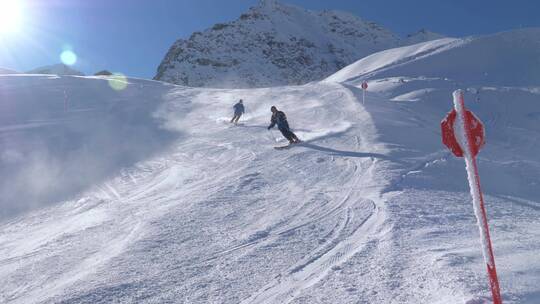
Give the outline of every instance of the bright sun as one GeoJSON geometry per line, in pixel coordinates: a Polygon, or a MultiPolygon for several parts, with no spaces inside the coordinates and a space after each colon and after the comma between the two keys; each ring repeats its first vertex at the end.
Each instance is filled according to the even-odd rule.
{"type": "Polygon", "coordinates": [[[11,34],[16,33],[20,30],[22,23],[22,11],[21,4],[19,0],[0,0],[0,35],[5,34],[11,34]]]}

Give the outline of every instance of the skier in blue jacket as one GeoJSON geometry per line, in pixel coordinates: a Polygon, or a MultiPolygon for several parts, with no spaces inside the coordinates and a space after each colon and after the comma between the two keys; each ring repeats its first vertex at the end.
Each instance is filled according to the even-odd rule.
{"type": "Polygon", "coordinates": [[[300,141],[296,135],[291,131],[285,114],[284,112],[280,111],[274,106],[272,106],[271,109],[272,112],[271,123],[268,127],[268,131],[272,128],[277,124],[277,126],[280,131],[284,137],[288,140],[290,144],[297,143],[301,142],[300,141]]]}
{"type": "Polygon", "coordinates": [[[234,111],[234,115],[230,122],[232,123],[237,124],[239,119],[240,119],[241,115],[245,113],[245,109],[243,104],[243,100],[241,98],[238,103],[236,103],[233,107],[234,111]]]}

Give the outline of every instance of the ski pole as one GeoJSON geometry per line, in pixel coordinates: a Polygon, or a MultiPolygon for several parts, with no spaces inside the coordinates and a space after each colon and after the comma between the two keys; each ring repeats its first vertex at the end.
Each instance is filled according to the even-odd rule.
{"type": "Polygon", "coordinates": [[[269,131],[273,140],[275,141],[273,142],[277,142],[278,140],[277,139],[274,135],[274,133],[272,129],[269,129],[269,131]]]}

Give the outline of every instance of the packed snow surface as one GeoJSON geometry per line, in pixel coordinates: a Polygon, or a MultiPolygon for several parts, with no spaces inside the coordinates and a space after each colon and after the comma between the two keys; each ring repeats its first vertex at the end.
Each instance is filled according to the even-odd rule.
{"type": "MultiPolygon", "coordinates": [[[[447,39],[379,53],[365,58],[366,65],[356,63],[323,82],[308,85],[245,90],[189,88],[130,78],[124,91],[112,90],[106,77],[23,75],[0,76],[0,184],[2,216],[0,227],[0,303],[468,303],[489,303],[490,294],[463,159],[457,159],[441,144],[440,121],[452,107],[452,92],[458,87],[466,90],[465,103],[486,125],[487,143],[478,160],[504,303],[540,303],[540,200],[540,142],[540,83],[534,79],[508,79],[507,85],[503,76],[483,77],[449,68],[443,61],[456,58],[470,63],[483,42],[499,47],[501,58],[522,52],[524,62],[535,60],[535,51],[527,48],[540,41],[537,29],[516,32],[464,40],[447,39]],[[272,104],[285,112],[294,131],[305,142],[284,151],[271,148],[284,143],[277,130],[267,131],[272,104]],[[247,111],[238,126],[229,125],[233,104],[242,97],[247,111]],[[366,79],[369,84],[365,105],[358,85],[366,79]]],[[[513,75],[526,66],[515,59],[514,65],[482,66],[469,70],[513,75]]]]}

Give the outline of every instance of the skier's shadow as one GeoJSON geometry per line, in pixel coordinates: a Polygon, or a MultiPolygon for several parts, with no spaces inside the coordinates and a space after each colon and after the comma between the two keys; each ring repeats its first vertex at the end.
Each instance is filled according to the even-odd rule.
{"type": "MultiPolygon", "coordinates": [[[[348,151],[338,150],[321,146],[316,145],[311,143],[302,142],[299,146],[327,153],[334,156],[348,157],[367,158],[371,157],[380,159],[387,160],[402,164],[406,164],[406,162],[400,160],[395,158],[388,157],[387,155],[376,153],[369,153],[352,151],[348,151]]],[[[254,125],[245,125],[246,127],[255,128],[262,128],[266,129],[266,126],[254,125]]],[[[301,129],[295,129],[296,132],[301,129]]]]}
{"type": "Polygon", "coordinates": [[[330,148],[324,147],[309,143],[301,143],[300,145],[307,148],[327,153],[334,156],[348,157],[367,158],[369,157],[392,161],[395,162],[402,163],[402,161],[389,157],[383,154],[375,153],[369,153],[352,151],[348,151],[338,150],[330,148]]]}

